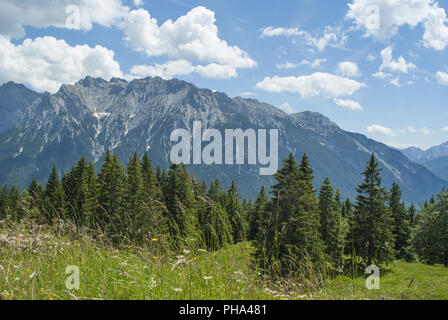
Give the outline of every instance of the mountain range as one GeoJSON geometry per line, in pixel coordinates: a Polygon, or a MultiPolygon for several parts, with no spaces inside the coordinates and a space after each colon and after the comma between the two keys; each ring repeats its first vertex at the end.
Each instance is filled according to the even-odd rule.
{"type": "MultiPolygon", "coordinates": [[[[33,177],[45,183],[54,162],[62,172],[68,171],[83,154],[95,162],[96,168],[100,167],[105,152],[109,147],[124,163],[136,151],[141,154],[147,150],[154,165],[166,167],[170,164],[169,155],[171,147],[170,134],[176,128],[191,130],[193,121],[200,120],[204,127],[218,129],[221,133],[226,129],[279,129],[279,160],[286,158],[291,151],[299,161],[305,151],[308,155],[314,172],[316,189],[327,175],[344,197],[354,197],[356,187],[361,181],[363,171],[371,154],[375,154],[381,167],[384,185],[390,187],[393,181],[401,186],[405,201],[423,202],[448,183],[422,165],[412,161],[400,151],[356,133],[344,131],[326,117],[318,113],[307,111],[289,115],[273,106],[253,99],[231,98],[223,93],[197,87],[190,83],[176,79],[168,80],[151,77],[129,81],[117,78],[107,81],[100,78],[87,77],[72,85],[62,85],[57,93],[37,93],[20,84],[9,82],[0,87],[0,182],[27,187],[33,177]]],[[[189,169],[201,180],[219,179],[225,188],[235,179],[242,196],[254,198],[262,185],[269,186],[274,182],[273,176],[259,176],[259,165],[189,165],[189,169]]]]}
{"type": "Polygon", "coordinates": [[[401,150],[409,159],[415,162],[419,163],[423,165],[429,169],[434,173],[443,179],[448,180],[448,141],[437,146],[432,147],[427,150],[422,150],[421,148],[413,147],[408,148],[401,150]]]}

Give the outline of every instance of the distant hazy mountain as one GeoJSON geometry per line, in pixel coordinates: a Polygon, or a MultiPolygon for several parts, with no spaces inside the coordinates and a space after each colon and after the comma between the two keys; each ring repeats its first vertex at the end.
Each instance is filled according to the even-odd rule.
{"type": "MultiPolygon", "coordinates": [[[[129,82],[115,78],[108,81],[97,78],[87,77],[73,85],[63,85],[56,94],[34,93],[21,85],[10,83],[0,86],[0,112],[10,115],[2,124],[4,129],[0,136],[0,182],[26,187],[33,176],[44,182],[54,162],[62,172],[68,170],[83,154],[94,160],[98,168],[107,148],[112,148],[124,163],[135,150],[141,153],[148,151],[155,165],[168,166],[171,146],[170,137],[172,130],[182,128],[191,130],[193,120],[201,120],[204,127],[219,129],[222,133],[226,129],[279,129],[279,153],[280,161],[292,151],[299,161],[304,151],[308,153],[314,172],[316,188],[327,175],[344,196],[354,196],[356,185],[361,182],[361,173],[373,151],[383,169],[382,177],[385,185],[389,186],[395,181],[401,186],[405,200],[411,201],[423,201],[442,188],[447,183],[422,166],[411,161],[399,151],[361,135],[344,131],[327,118],[318,113],[306,112],[289,115],[270,105],[251,99],[231,98],[223,93],[198,88],[192,84],[175,79],[166,81],[159,78],[146,78],[129,82]]],[[[260,176],[258,165],[189,165],[190,169],[202,180],[218,179],[227,187],[232,179],[236,181],[243,196],[255,196],[262,185],[270,185],[273,181],[273,176],[260,176]]]]}
{"type": "Polygon", "coordinates": [[[413,147],[401,150],[410,160],[414,161],[423,165],[440,177],[448,181],[448,141],[437,146],[432,147],[426,151],[419,148],[413,147]]]}

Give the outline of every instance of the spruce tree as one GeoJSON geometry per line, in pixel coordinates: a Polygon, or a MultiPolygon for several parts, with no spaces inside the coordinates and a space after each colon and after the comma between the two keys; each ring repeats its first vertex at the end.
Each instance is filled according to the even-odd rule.
{"type": "Polygon", "coordinates": [[[47,222],[51,224],[54,217],[55,218],[62,218],[65,214],[66,203],[65,199],[66,197],[63,188],[62,184],[59,178],[59,173],[55,164],[54,164],[50,175],[46,185],[44,194],[45,198],[45,214],[47,222]]]}
{"type": "Polygon", "coordinates": [[[362,182],[357,188],[357,194],[354,216],[354,245],[357,255],[361,256],[368,265],[375,263],[380,264],[384,262],[388,263],[392,261],[394,257],[393,219],[390,208],[386,204],[388,199],[386,190],[381,185],[380,169],[373,153],[363,173],[364,177],[362,182]]]}
{"type": "Polygon", "coordinates": [[[410,228],[407,214],[405,206],[403,202],[401,202],[401,191],[397,183],[393,183],[390,193],[389,207],[390,207],[394,221],[394,225],[393,232],[395,239],[395,250],[397,259],[401,259],[410,260],[411,258],[410,250],[409,246],[410,236],[410,228]]]}
{"type": "Polygon", "coordinates": [[[126,166],[126,180],[124,188],[123,201],[124,212],[123,217],[125,223],[123,226],[126,231],[124,231],[131,239],[142,242],[147,235],[149,230],[147,210],[147,204],[142,174],[139,157],[137,153],[134,153],[134,156],[130,158],[126,166]]]}
{"type": "Polygon", "coordinates": [[[246,239],[247,225],[247,221],[240,200],[241,196],[238,194],[236,184],[232,179],[231,185],[227,193],[227,199],[225,208],[229,218],[232,230],[232,236],[235,243],[243,241],[246,239]]]}
{"type": "Polygon", "coordinates": [[[345,241],[344,227],[339,199],[339,195],[337,194],[333,197],[333,188],[328,177],[324,181],[320,189],[319,196],[319,204],[322,240],[325,247],[325,251],[331,262],[335,263],[337,266],[341,265],[345,241]]]}
{"type": "Polygon", "coordinates": [[[113,232],[114,228],[118,228],[125,221],[122,221],[123,205],[124,185],[125,179],[124,170],[117,156],[111,154],[109,149],[106,154],[104,162],[101,168],[101,172],[99,175],[99,199],[98,197],[99,206],[97,215],[98,221],[104,227],[107,232],[113,232]]]}
{"type": "Polygon", "coordinates": [[[257,240],[260,233],[262,221],[264,217],[264,212],[266,209],[268,202],[268,196],[263,185],[258,195],[254,205],[250,213],[249,222],[250,222],[248,235],[247,239],[252,241],[257,240]]]}

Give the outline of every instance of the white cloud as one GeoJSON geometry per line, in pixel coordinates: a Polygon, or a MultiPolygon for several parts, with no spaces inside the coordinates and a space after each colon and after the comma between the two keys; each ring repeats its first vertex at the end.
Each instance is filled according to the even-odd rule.
{"type": "Polygon", "coordinates": [[[338,73],[343,76],[346,77],[356,78],[360,76],[361,74],[360,70],[357,64],[353,62],[347,61],[343,61],[345,62],[340,62],[338,65],[338,73]]]}
{"type": "Polygon", "coordinates": [[[143,5],[143,0],[133,0],[134,5],[138,7],[143,5]]]}
{"type": "Polygon", "coordinates": [[[423,42],[426,47],[438,50],[443,50],[448,44],[448,30],[446,13],[444,9],[439,7],[438,2],[431,0],[354,0],[348,4],[349,10],[346,16],[349,19],[353,20],[354,24],[365,31],[364,35],[367,37],[373,37],[383,41],[396,35],[400,27],[404,26],[415,27],[421,23],[424,28],[423,42]]]}
{"type": "Polygon", "coordinates": [[[334,99],[334,102],[339,106],[347,108],[354,110],[363,110],[363,107],[357,102],[351,100],[341,99],[334,99]]]}
{"type": "Polygon", "coordinates": [[[214,63],[203,66],[199,65],[194,66],[188,60],[172,60],[174,61],[169,61],[163,64],[155,64],[154,66],[144,65],[136,65],[131,68],[131,74],[136,77],[157,76],[165,79],[169,79],[181,75],[185,75],[193,73],[197,73],[206,78],[227,79],[236,77],[237,73],[235,69],[229,66],[219,65],[214,63]]]}
{"type": "Polygon", "coordinates": [[[378,73],[372,74],[372,76],[380,79],[384,79],[392,76],[392,74],[383,72],[381,71],[376,72],[378,73]]]}
{"type": "MultiPolygon", "coordinates": [[[[251,68],[256,66],[256,62],[250,58],[248,54],[236,46],[229,46],[226,41],[218,38],[218,28],[215,23],[215,13],[204,7],[200,6],[189,11],[186,15],[182,16],[175,21],[168,20],[159,26],[156,19],[151,17],[148,11],[141,9],[130,11],[123,25],[124,39],[128,46],[137,51],[142,51],[148,56],[158,56],[165,55],[180,59],[218,64],[235,68],[251,68]]],[[[218,69],[214,65],[208,69],[218,69]]],[[[213,72],[217,70],[208,70],[205,72],[213,72]]]]}
{"type": "Polygon", "coordinates": [[[400,79],[398,78],[394,78],[390,80],[390,83],[395,86],[397,87],[401,87],[402,86],[400,82],[400,79]]]}
{"type": "Polygon", "coordinates": [[[282,104],[279,108],[283,111],[288,114],[292,114],[296,112],[294,109],[294,108],[291,107],[288,102],[286,102],[282,104]]]}
{"type": "Polygon", "coordinates": [[[338,98],[336,97],[351,95],[361,88],[367,86],[363,83],[361,83],[354,80],[327,73],[317,72],[307,76],[291,77],[280,77],[276,76],[272,77],[267,77],[256,84],[256,88],[271,92],[291,92],[300,94],[304,98],[309,98],[320,95],[324,95],[328,98],[338,98]]]}
{"type": "Polygon", "coordinates": [[[321,59],[316,59],[310,62],[310,61],[305,59],[301,61],[300,65],[309,65],[313,68],[319,68],[321,64],[327,61],[327,59],[325,58],[321,59]]]}
{"type": "Polygon", "coordinates": [[[444,126],[446,127],[441,128],[441,131],[448,132],[448,126],[444,126]]]}
{"type": "Polygon", "coordinates": [[[72,28],[66,25],[66,20],[72,12],[66,13],[67,6],[76,6],[79,10],[79,29],[86,31],[92,29],[92,24],[96,23],[103,26],[109,27],[116,24],[128,14],[128,7],[122,5],[121,0],[98,0],[94,1],[88,0],[43,0],[39,1],[31,0],[2,0],[0,12],[0,34],[7,35],[16,38],[21,38],[25,36],[24,26],[30,26],[38,28],[47,27],[72,28]]]}
{"type": "Polygon", "coordinates": [[[306,31],[301,30],[298,28],[286,28],[269,26],[261,29],[261,38],[268,37],[282,36],[291,37],[299,37],[303,38],[308,45],[317,48],[318,51],[321,52],[328,46],[339,47],[344,47],[345,43],[347,39],[346,35],[338,28],[334,28],[329,26],[325,28],[316,36],[314,36],[310,33],[306,31]]]}
{"type": "Polygon", "coordinates": [[[286,63],[280,64],[276,64],[277,69],[291,69],[296,68],[301,65],[299,63],[295,63],[287,62],[286,63]]]}
{"type": "Polygon", "coordinates": [[[370,53],[367,57],[367,60],[370,62],[372,62],[376,60],[376,57],[371,54],[370,53]]]}
{"type": "Polygon", "coordinates": [[[393,60],[393,51],[391,47],[389,47],[391,46],[387,47],[381,51],[382,60],[383,60],[382,64],[380,67],[380,71],[387,70],[394,72],[406,73],[411,69],[413,69],[417,67],[412,63],[407,63],[405,59],[401,56],[397,60],[393,60]]]}
{"type": "Polygon", "coordinates": [[[436,78],[439,84],[446,85],[448,86],[448,73],[442,72],[443,71],[438,71],[436,74],[436,78]]]}
{"type": "Polygon", "coordinates": [[[367,127],[367,132],[372,134],[376,134],[390,136],[396,136],[396,133],[391,129],[390,128],[379,125],[371,125],[367,127]]]}
{"type": "Polygon", "coordinates": [[[101,77],[108,80],[112,77],[122,77],[123,75],[118,62],[114,60],[114,52],[104,47],[98,45],[93,48],[86,45],[81,45],[71,46],[64,41],[48,36],[42,38],[30,39],[25,39],[22,44],[14,45],[8,37],[0,36],[0,82],[11,81],[30,84],[34,88],[41,91],[46,90],[53,93],[57,91],[62,83],[71,84],[88,75],[96,77],[101,77]]]}
{"type": "Polygon", "coordinates": [[[421,133],[427,135],[431,134],[430,130],[429,129],[425,127],[421,128],[414,128],[413,126],[409,126],[407,130],[410,133],[421,133]]]}
{"type": "Polygon", "coordinates": [[[279,69],[291,69],[296,68],[303,65],[308,65],[314,68],[316,68],[320,67],[321,64],[327,61],[328,60],[324,58],[322,59],[316,59],[311,62],[311,61],[305,59],[303,60],[299,63],[294,63],[288,62],[281,64],[276,64],[276,67],[279,69]]]}

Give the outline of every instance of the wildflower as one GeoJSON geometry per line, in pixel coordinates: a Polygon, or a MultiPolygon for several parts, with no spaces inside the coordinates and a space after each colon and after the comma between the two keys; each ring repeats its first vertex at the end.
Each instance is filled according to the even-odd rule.
{"type": "Polygon", "coordinates": [[[191,252],[187,249],[183,249],[185,250],[183,251],[185,254],[189,254],[191,252]]]}
{"type": "Polygon", "coordinates": [[[179,273],[178,276],[181,277],[183,276],[182,273],[179,273]]]}
{"type": "Polygon", "coordinates": [[[212,276],[204,276],[203,279],[205,280],[209,280],[213,278],[212,276]]]}
{"type": "Polygon", "coordinates": [[[180,288],[174,288],[172,289],[176,292],[180,292],[183,290],[180,288]]]}
{"type": "Polygon", "coordinates": [[[157,242],[159,240],[156,238],[154,238],[150,241],[157,242]]]}

